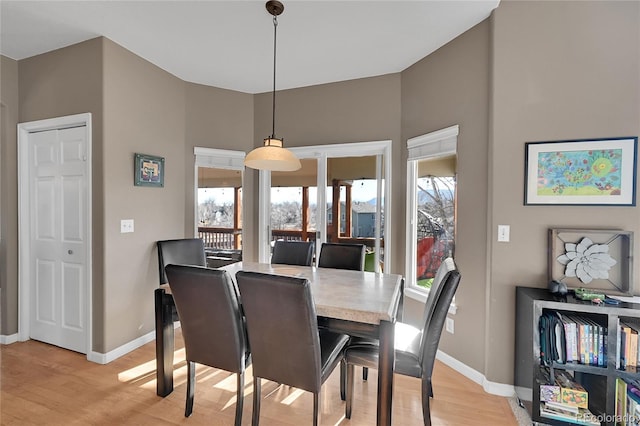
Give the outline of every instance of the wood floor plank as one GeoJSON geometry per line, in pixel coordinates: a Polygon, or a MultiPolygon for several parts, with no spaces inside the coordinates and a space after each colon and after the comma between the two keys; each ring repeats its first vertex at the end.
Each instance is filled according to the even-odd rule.
{"type": "MultiPolygon", "coordinates": [[[[155,395],[155,342],[150,343],[106,365],[91,363],[83,355],[35,341],[20,342],[9,345],[0,345],[0,426],[25,425],[191,425],[232,426],[235,414],[235,375],[198,365],[194,411],[190,418],[185,418],[186,367],[182,340],[179,328],[176,335],[175,391],[164,399],[155,395]]],[[[506,399],[485,393],[479,385],[472,382],[449,367],[437,362],[434,371],[434,397],[431,401],[432,421],[434,425],[485,424],[510,426],[518,424],[506,399]]],[[[368,381],[363,381],[360,369],[356,370],[352,419],[344,419],[344,405],[339,396],[339,372],[337,368],[322,389],[320,399],[321,425],[343,425],[366,426],[375,424],[377,375],[375,370],[370,370],[368,381]]],[[[297,426],[311,423],[313,400],[310,393],[263,380],[260,424],[266,426],[297,426]]],[[[422,424],[422,415],[419,379],[396,375],[394,379],[393,416],[393,426],[413,426],[422,424]]],[[[251,425],[253,387],[251,369],[246,373],[243,425],[251,425]]]]}

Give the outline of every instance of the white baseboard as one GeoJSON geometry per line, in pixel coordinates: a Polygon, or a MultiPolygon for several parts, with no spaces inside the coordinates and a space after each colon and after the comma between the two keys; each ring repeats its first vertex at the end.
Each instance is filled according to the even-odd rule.
{"type": "Polygon", "coordinates": [[[6,345],[14,343],[18,341],[18,334],[16,333],[17,334],[7,335],[0,335],[0,344],[6,345]]]}
{"type": "Polygon", "coordinates": [[[155,340],[155,330],[148,333],[113,350],[107,353],[101,353],[90,351],[87,355],[87,360],[100,364],[106,364],[154,340],[155,340]]]}
{"type": "Polygon", "coordinates": [[[511,397],[515,395],[515,390],[513,385],[502,384],[489,381],[486,378],[483,374],[466,365],[445,353],[439,350],[438,350],[435,358],[481,386],[488,393],[505,397],[511,397]]]}

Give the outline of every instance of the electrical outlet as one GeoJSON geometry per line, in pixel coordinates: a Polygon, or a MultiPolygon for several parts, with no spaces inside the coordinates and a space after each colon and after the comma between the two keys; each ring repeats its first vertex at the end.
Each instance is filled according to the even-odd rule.
{"type": "Polygon", "coordinates": [[[121,220],[121,233],[133,233],[134,231],[134,221],[133,219],[129,219],[127,220],[121,220]]]}
{"type": "Polygon", "coordinates": [[[446,318],[445,327],[447,332],[454,334],[454,320],[451,318],[446,318]]]}

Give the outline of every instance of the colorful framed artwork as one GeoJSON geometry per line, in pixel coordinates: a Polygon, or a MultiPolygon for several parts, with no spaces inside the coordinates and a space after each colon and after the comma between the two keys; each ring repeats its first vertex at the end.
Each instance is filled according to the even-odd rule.
{"type": "Polygon", "coordinates": [[[525,176],[524,205],[602,205],[635,206],[637,147],[638,137],[617,138],[589,140],[574,140],[547,142],[529,142],[525,144],[525,176]]]}
{"type": "Polygon", "coordinates": [[[165,159],[160,157],[136,153],[134,159],[134,185],[137,186],[164,187],[164,167],[165,159]]]}

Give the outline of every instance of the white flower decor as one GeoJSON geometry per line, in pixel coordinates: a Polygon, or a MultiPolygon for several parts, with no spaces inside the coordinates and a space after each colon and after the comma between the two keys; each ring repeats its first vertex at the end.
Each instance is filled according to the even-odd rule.
{"type": "Polygon", "coordinates": [[[561,264],[566,265],[565,274],[568,277],[576,277],[586,284],[590,283],[594,279],[609,279],[609,271],[617,262],[608,254],[609,246],[605,244],[594,244],[588,237],[584,237],[578,244],[572,243],[565,243],[565,253],[556,258],[561,264]]]}

